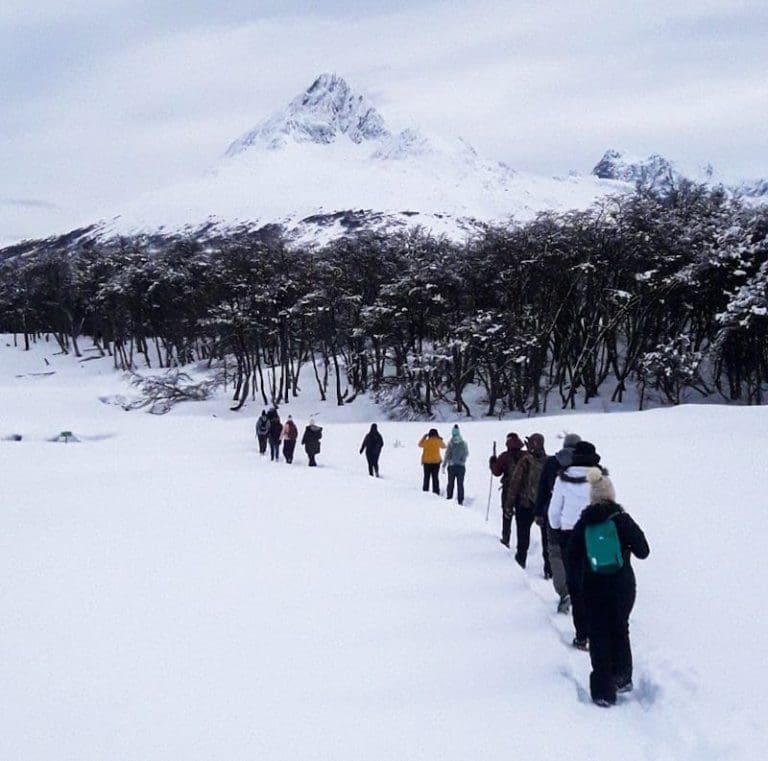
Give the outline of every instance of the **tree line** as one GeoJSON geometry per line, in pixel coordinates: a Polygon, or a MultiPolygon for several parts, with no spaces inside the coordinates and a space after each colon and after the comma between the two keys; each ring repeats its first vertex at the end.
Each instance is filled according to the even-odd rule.
{"type": "Polygon", "coordinates": [[[274,229],[104,238],[85,230],[0,250],[0,329],[28,347],[40,334],[52,334],[62,350],[80,357],[84,335],[120,369],[175,368],[202,361],[231,383],[235,410],[253,399],[279,404],[309,390],[299,385],[309,377],[321,399],[347,404],[362,392],[373,392],[393,416],[429,417],[441,401],[474,415],[465,398],[470,388],[483,387],[483,414],[542,412],[554,406],[568,409],[599,396],[619,403],[627,398],[676,404],[696,396],[760,405],[768,386],[768,209],[715,189],[684,182],[664,193],[638,188],[635,193],[604,200],[585,211],[541,214],[530,223],[488,227],[464,244],[438,238],[419,230],[395,234],[362,231],[319,248],[292,244],[274,229]]]}

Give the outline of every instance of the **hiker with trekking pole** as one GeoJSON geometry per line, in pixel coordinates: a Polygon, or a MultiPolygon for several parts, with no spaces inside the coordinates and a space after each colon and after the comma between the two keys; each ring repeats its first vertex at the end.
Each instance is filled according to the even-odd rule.
{"type": "Polygon", "coordinates": [[[515,432],[509,432],[506,438],[506,449],[498,457],[494,453],[489,459],[489,466],[492,476],[501,477],[501,505],[503,514],[502,523],[502,533],[500,542],[508,548],[510,547],[511,526],[514,509],[514,504],[508,503],[507,498],[511,477],[515,467],[523,455],[523,442],[515,432]]]}

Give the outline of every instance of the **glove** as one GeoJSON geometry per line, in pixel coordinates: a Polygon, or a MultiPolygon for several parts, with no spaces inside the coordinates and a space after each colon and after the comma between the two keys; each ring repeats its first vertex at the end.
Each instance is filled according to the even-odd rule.
{"type": "Polygon", "coordinates": [[[497,457],[496,455],[492,455],[489,459],[489,465],[492,466],[496,463],[498,458],[497,457]]]}

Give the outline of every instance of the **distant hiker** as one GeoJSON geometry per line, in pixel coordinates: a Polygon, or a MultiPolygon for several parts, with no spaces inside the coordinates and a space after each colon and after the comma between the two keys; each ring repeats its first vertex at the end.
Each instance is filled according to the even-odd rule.
{"type": "Polygon", "coordinates": [[[457,489],[457,500],[459,505],[463,505],[464,497],[464,480],[468,455],[468,445],[461,435],[458,424],[453,426],[451,438],[448,443],[443,464],[443,470],[448,472],[447,499],[452,500],[455,482],[457,489]]]}
{"type": "Polygon", "coordinates": [[[649,546],[642,530],[615,500],[614,488],[608,476],[599,468],[589,468],[585,474],[590,487],[590,503],[574,526],[568,550],[568,564],[578,569],[583,576],[583,592],[589,626],[589,645],[592,670],[590,677],[590,689],[592,700],[598,705],[606,707],[616,703],[616,693],[632,691],[632,656],[629,635],[629,618],[636,597],[636,581],[630,562],[631,555],[644,560],[649,554],[649,546]],[[602,548],[611,549],[608,554],[602,548]]]}
{"type": "Polygon", "coordinates": [[[359,451],[361,455],[365,451],[369,475],[379,477],[379,457],[384,444],[382,436],[378,431],[377,424],[372,423],[369,431],[364,438],[359,451]]]}
{"type": "Polygon", "coordinates": [[[592,442],[580,441],[575,445],[570,465],[559,472],[555,482],[548,512],[549,523],[556,532],[565,564],[566,581],[570,596],[572,614],[575,630],[574,647],[584,650],[588,648],[588,625],[581,586],[581,576],[579,570],[567,562],[567,546],[574,528],[585,507],[590,504],[590,486],[585,476],[589,468],[597,467],[601,459],[592,442]]]}
{"type": "Polygon", "coordinates": [[[261,414],[256,423],[256,435],[259,445],[259,451],[261,455],[264,455],[266,451],[268,440],[269,421],[265,410],[262,410],[261,414]]]}
{"type": "Polygon", "coordinates": [[[270,415],[268,411],[269,420],[268,435],[268,439],[270,450],[270,457],[271,461],[279,461],[280,442],[283,428],[280,418],[276,410],[269,410],[274,414],[270,415]]]}
{"type": "Polygon", "coordinates": [[[305,428],[301,442],[305,449],[309,462],[309,466],[318,466],[315,457],[319,453],[321,448],[320,441],[322,437],[322,428],[315,424],[314,418],[310,418],[309,424],[305,428]]]}
{"type": "Polygon", "coordinates": [[[288,464],[292,463],[298,434],[298,429],[290,414],[282,430],[281,436],[283,443],[283,456],[288,464]]]}
{"type": "Polygon", "coordinates": [[[541,527],[543,549],[546,557],[544,571],[545,578],[552,578],[555,590],[559,597],[558,612],[567,614],[570,610],[570,597],[568,593],[564,563],[560,545],[555,531],[551,526],[548,519],[548,510],[554,485],[559,471],[569,466],[572,460],[574,447],[582,439],[576,433],[569,433],[564,436],[562,449],[554,455],[547,458],[544,464],[539,483],[534,511],[536,523],[541,527]]]}
{"type": "Polygon", "coordinates": [[[423,467],[423,491],[428,491],[431,480],[433,494],[440,494],[439,479],[439,475],[441,460],[441,452],[446,446],[443,440],[439,435],[437,430],[433,428],[419,440],[418,445],[422,450],[421,462],[423,467]]]}
{"type": "Polygon", "coordinates": [[[534,509],[541,475],[546,457],[544,446],[544,435],[535,432],[525,440],[527,451],[522,454],[514,469],[508,485],[505,508],[505,512],[513,513],[515,517],[517,543],[516,547],[515,560],[522,568],[526,567],[527,555],[530,544],[530,532],[534,519],[534,509]]]}
{"type": "Polygon", "coordinates": [[[493,454],[489,459],[489,466],[493,475],[501,478],[502,534],[500,540],[506,547],[510,546],[512,513],[507,511],[507,496],[510,480],[515,467],[522,457],[523,442],[515,432],[507,433],[506,442],[506,449],[497,457],[493,454]]]}

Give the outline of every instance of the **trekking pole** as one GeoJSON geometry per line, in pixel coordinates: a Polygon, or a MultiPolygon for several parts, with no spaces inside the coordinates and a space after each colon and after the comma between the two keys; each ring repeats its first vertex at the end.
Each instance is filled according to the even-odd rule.
{"type": "MultiPolygon", "coordinates": [[[[488,522],[489,518],[491,500],[493,483],[493,472],[491,472],[490,477],[489,490],[487,503],[487,507],[485,521],[488,522]]],[[[494,440],[493,445],[493,456],[496,457],[496,443],[494,440]]]]}

